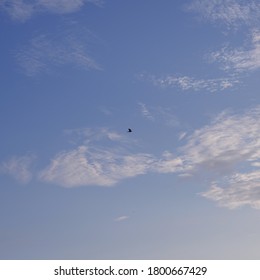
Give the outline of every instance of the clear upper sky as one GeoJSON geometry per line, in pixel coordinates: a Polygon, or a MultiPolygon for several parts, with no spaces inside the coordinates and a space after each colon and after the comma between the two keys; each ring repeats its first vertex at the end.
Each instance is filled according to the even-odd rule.
{"type": "Polygon", "coordinates": [[[260,34],[260,2],[256,0],[113,0],[0,0],[0,77],[0,124],[1,128],[0,147],[0,259],[260,259],[260,108],[259,102],[260,34]]]}

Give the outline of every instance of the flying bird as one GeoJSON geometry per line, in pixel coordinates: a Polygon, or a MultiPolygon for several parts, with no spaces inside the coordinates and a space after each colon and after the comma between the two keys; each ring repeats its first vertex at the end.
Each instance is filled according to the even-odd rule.
{"type": "Polygon", "coordinates": [[[128,128],[128,132],[132,132],[132,129],[128,128]]]}

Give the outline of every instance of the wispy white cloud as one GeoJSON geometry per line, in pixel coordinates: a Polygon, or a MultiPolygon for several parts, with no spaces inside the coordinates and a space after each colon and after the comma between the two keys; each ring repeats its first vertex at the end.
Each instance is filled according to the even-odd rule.
{"type": "Polygon", "coordinates": [[[112,108],[110,108],[106,106],[100,106],[99,109],[101,113],[107,116],[109,116],[113,115],[113,113],[114,109],[112,108]]]}
{"type": "Polygon", "coordinates": [[[179,135],[179,139],[178,137],[179,141],[180,141],[184,139],[187,134],[187,132],[183,132],[185,131],[181,132],[179,135]]]}
{"type": "Polygon", "coordinates": [[[61,152],[54,157],[49,166],[40,172],[40,179],[44,181],[50,182],[67,187],[72,187],[92,185],[105,186],[111,186],[123,179],[137,176],[146,173],[150,165],[154,160],[152,155],[141,153],[132,153],[128,151],[126,147],[128,143],[126,136],[104,127],[94,129],[86,128],[69,130],[65,131],[73,140],[74,144],[76,144],[76,148],[66,151],[61,152]]]}
{"type": "MultiPolygon", "coordinates": [[[[251,34],[251,41],[246,40],[244,46],[235,48],[229,47],[229,44],[217,51],[212,52],[206,56],[209,62],[218,62],[221,69],[227,72],[231,76],[225,81],[219,81],[220,88],[230,87],[237,83],[242,78],[242,73],[259,69],[260,65],[260,33],[259,29],[260,25],[260,2],[255,0],[243,1],[245,0],[195,0],[186,5],[186,10],[198,13],[207,21],[219,23],[223,24],[230,29],[234,27],[236,31],[241,26],[246,26],[249,34],[251,34]]],[[[214,84],[212,88],[216,87],[215,81],[209,81],[210,85],[214,84]]]]}
{"type": "Polygon", "coordinates": [[[57,67],[67,65],[71,65],[76,67],[80,67],[84,69],[92,69],[99,70],[102,68],[89,56],[86,42],[87,38],[77,33],[73,34],[73,30],[69,30],[68,33],[61,33],[53,38],[49,35],[43,35],[37,36],[31,40],[29,44],[16,52],[16,58],[19,64],[24,71],[27,76],[34,76],[38,74],[51,72],[57,67]]]}
{"type": "Polygon", "coordinates": [[[183,169],[182,164],[182,160],[170,153],[164,153],[160,159],[151,154],[145,153],[132,153],[120,150],[104,149],[93,150],[86,146],[80,146],[73,150],[61,152],[53,158],[49,166],[46,167],[40,174],[39,178],[45,182],[54,183],[69,188],[83,186],[112,186],[124,179],[134,177],[152,172],[161,173],[170,173],[179,172],[183,169]]]}
{"type": "Polygon", "coordinates": [[[151,113],[149,109],[148,109],[146,104],[139,102],[138,104],[140,107],[142,115],[146,118],[150,120],[154,120],[154,118],[151,113]]]}
{"type": "Polygon", "coordinates": [[[156,158],[156,159],[151,167],[151,171],[153,172],[160,173],[177,173],[184,172],[185,168],[184,163],[182,157],[169,151],[164,151],[162,155],[158,158],[156,158]]]}
{"type": "Polygon", "coordinates": [[[126,220],[129,219],[129,216],[127,216],[123,215],[125,216],[120,216],[114,219],[116,220],[113,221],[117,222],[121,222],[126,220]]]}
{"type": "Polygon", "coordinates": [[[68,0],[28,0],[0,0],[0,9],[6,11],[13,20],[21,21],[25,21],[32,17],[35,14],[41,12],[46,12],[55,13],[59,14],[72,13],[78,10],[83,7],[87,3],[92,3],[99,6],[103,4],[103,0],[72,0],[74,1],[68,0]]]}
{"type": "Polygon", "coordinates": [[[208,21],[215,22],[219,22],[220,24],[224,24],[230,28],[232,27],[236,27],[242,24],[251,25],[249,26],[254,26],[259,23],[260,13],[260,5],[259,1],[255,0],[250,0],[246,1],[242,0],[193,0],[190,4],[186,5],[186,10],[197,13],[204,19],[208,21]]]}
{"type": "Polygon", "coordinates": [[[208,169],[219,172],[224,171],[228,171],[240,163],[246,162],[250,163],[259,160],[259,155],[260,143],[259,139],[260,131],[260,106],[242,115],[229,115],[225,113],[220,114],[211,124],[195,131],[192,135],[188,137],[188,143],[181,148],[186,165],[191,169],[196,169],[202,166],[204,170],[208,169]]]}
{"type": "Polygon", "coordinates": [[[242,24],[248,27],[249,32],[252,32],[252,36],[251,45],[245,44],[245,47],[237,48],[233,49],[228,47],[224,47],[219,51],[211,52],[207,57],[208,62],[219,62],[221,66],[221,69],[226,71],[226,74],[222,77],[202,78],[185,75],[167,74],[169,75],[159,76],[143,74],[139,75],[140,79],[148,81],[162,88],[172,87],[181,89],[183,91],[220,92],[234,87],[241,82],[242,77],[241,72],[259,69],[260,63],[260,34],[259,30],[260,22],[260,5],[259,1],[253,0],[246,1],[242,0],[194,0],[185,6],[185,11],[195,12],[202,16],[205,20],[212,22],[219,22],[229,27],[229,28],[234,27],[237,29],[242,24]]]}
{"type": "Polygon", "coordinates": [[[0,3],[0,8],[7,12],[12,19],[15,20],[24,21],[30,18],[34,11],[34,5],[31,4],[21,0],[2,0],[0,3]]]}
{"type": "Polygon", "coordinates": [[[133,154],[124,154],[121,152],[116,150],[102,149],[92,149],[86,146],[82,146],[70,151],[65,151],[55,156],[50,165],[40,173],[40,179],[49,182],[55,183],[65,187],[72,187],[92,185],[103,186],[110,186],[114,185],[119,181],[123,179],[137,176],[146,173],[154,159],[148,154],[141,153],[133,154]]]}
{"type": "Polygon", "coordinates": [[[233,87],[240,82],[234,77],[215,78],[209,79],[197,79],[193,77],[186,76],[168,75],[160,77],[157,77],[153,75],[145,75],[143,74],[139,76],[140,79],[149,81],[155,85],[164,88],[171,87],[175,87],[179,88],[184,91],[192,90],[195,91],[207,91],[211,92],[222,91],[229,88],[233,87]]]}
{"type": "Polygon", "coordinates": [[[241,115],[231,115],[224,113],[218,116],[212,124],[204,127],[196,131],[190,136],[187,144],[181,148],[183,155],[186,173],[191,174],[198,173],[202,175],[208,176],[208,172],[216,175],[217,180],[213,180],[210,189],[200,194],[204,197],[216,201],[221,206],[231,208],[235,208],[243,205],[247,205],[260,209],[260,152],[260,142],[259,138],[260,132],[260,108],[259,106],[241,115]]]}
{"type": "Polygon", "coordinates": [[[143,103],[139,102],[138,104],[140,108],[141,112],[141,113],[146,119],[154,122],[158,122],[161,124],[169,126],[175,127],[179,125],[179,122],[176,116],[172,111],[172,109],[166,107],[158,106],[149,106],[143,103]]]}
{"type": "Polygon", "coordinates": [[[109,131],[104,129],[98,133],[106,135],[106,139],[117,144],[113,146],[100,142],[101,137],[90,136],[97,140],[87,141],[73,149],[57,154],[46,168],[40,172],[40,179],[46,182],[58,184],[64,187],[93,186],[112,186],[125,179],[150,173],[175,174],[182,178],[198,175],[205,178],[207,182],[212,181],[209,189],[201,194],[204,197],[216,201],[222,206],[233,208],[244,205],[260,208],[259,199],[256,194],[260,193],[259,179],[260,175],[260,142],[259,138],[260,132],[260,107],[258,106],[241,114],[233,114],[226,112],[221,113],[209,124],[195,131],[188,136],[184,135],[186,143],[173,152],[165,151],[159,156],[147,153],[134,153],[126,147],[121,145],[118,137],[108,137],[109,131]]]}
{"type": "MultiPolygon", "coordinates": [[[[98,127],[96,128],[86,128],[66,129],[64,130],[64,134],[69,137],[69,141],[77,145],[80,143],[84,145],[110,145],[114,143],[126,144],[129,142],[129,138],[127,137],[125,133],[120,133],[114,130],[110,129],[106,127],[98,127]]],[[[131,143],[133,144],[134,139],[131,139],[131,143]]]]}
{"type": "Polygon", "coordinates": [[[209,56],[210,61],[220,63],[222,69],[228,71],[245,72],[243,71],[255,70],[260,68],[260,30],[253,30],[251,38],[251,45],[246,48],[239,48],[233,49],[226,47],[222,48],[220,51],[212,52],[209,56]]]}
{"type": "MultiPolygon", "coordinates": [[[[78,142],[82,143],[69,151],[64,151],[56,155],[48,166],[40,172],[39,178],[44,181],[57,184],[66,187],[73,187],[93,185],[102,186],[112,186],[124,179],[152,172],[167,173],[176,171],[181,168],[181,160],[169,152],[165,152],[160,158],[148,153],[135,153],[128,148],[127,141],[119,134],[104,128],[99,130],[83,129],[73,133],[81,135],[73,140],[75,145],[78,142]]],[[[134,139],[131,144],[136,144],[134,139]]]]}
{"type": "Polygon", "coordinates": [[[32,178],[32,173],[30,170],[33,160],[34,162],[35,156],[31,155],[26,155],[28,156],[23,156],[19,157],[15,156],[12,157],[8,160],[0,164],[0,172],[11,176],[21,183],[28,183],[32,178]]]}
{"type": "Polygon", "coordinates": [[[154,109],[154,113],[156,117],[161,124],[164,124],[171,127],[175,127],[179,126],[179,121],[178,119],[171,108],[159,106],[152,108],[154,109]]]}
{"type": "Polygon", "coordinates": [[[227,207],[231,209],[247,205],[253,208],[260,209],[260,169],[245,173],[236,173],[233,175],[226,178],[221,182],[213,182],[209,190],[201,194],[204,197],[212,200],[217,202],[220,206],[227,207]]]}
{"type": "MultiPolygon", "coordinates": [[[[260,105],[256,107],[241,113],[222,112],[208,124],[187,135],[182,136],[186,143],[173,151],[167,149],[160,155],[141,152],[133,152],[132,145],[125,145],[125,140],[118,132],[112,131],[107,128],[95,129],[82,129],[67,131],[68,135],[77,135],[74,143],[75,147],[59,153],[54,156],[46,167],[37,174],[39,180],[69,188],[83,186],[113,186],[125,179],[150,173],[175,174],[182,178],[195,176],[199,175],[205,182],[209,182],[209,188],[200,195],[217,202],[220,206],[234,208],[245,205],[260,209],[260,142],[259,138],[260,132],[260,105]]],[[[14,157],[1,165],[1,171],[15,177],[22,182],[28,182],[31,178],[30,166],[32,161],[32,157],[14,157]]]]}
{"type": "Polygon", "coordinates": [[[82,7],[87,3],[91,3],[97,5],[97,6],[101,6],[103,3],[103,1],[101,0],[72,0],[74,1],[68,0],[39,0],[35,2],[39,5],[39,6],[48,11],[56,13],[70,13],[74,12],[78,10],[82,7]]]}

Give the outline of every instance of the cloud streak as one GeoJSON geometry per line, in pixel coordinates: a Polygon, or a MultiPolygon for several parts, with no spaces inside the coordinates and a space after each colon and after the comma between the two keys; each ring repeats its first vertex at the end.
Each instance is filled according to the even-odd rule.
{"type": "Polygon", "coordinates": [[[152,114],[149,109],[148,109],[146,104],[139,102],[138,104],[140,107],[142,115],[147,119],[150,120],[152,120],[153,122],[154,118],[152,114]]]}
{"type": "Polygon", "coordinates": [[[91,3],[100,6],[103,4],[103,0],[72,0],[74,1],[68,0],[33,0],[29,1],[23,0],[0,0],[0,8],[6,12],[7,12],[10,17],[14,20],[18,21],[23,22],[31,18],[35,14],[42,12],[46,12],[58,14],[63,14],[72,13],[77,11],[81,8],[87,3],[91,3]]]}
{"type": "Polygon", "coordinates": [[[175,127],[179,125],[179,122],[176,116],[175,116],[170,108],[167,108],[159,106],[147,106],[146,104],[139,102],[138,104],[140,108],[141,113],[144,118],[150,121],[157,122],[158,122],[161,124],[173,127],[175,127]]]}
{"type": "Polygon", "coordinates": [[[113,221],[117,222],[121,222],[126,220],[129,219],[129,216],[120,216],[114,219],[116,220],[113,221]]]}
{"type": "Polygon", "coordinates": [[[146,80],[150,82],[154,85],[163,88],[169,88],[167,87],[178,88],[184,91],[206,91],[213,92],[222,91],[235,86],[240,81],[233,77],[214,78],[210,79],[197,79],[193,77],[188,76],[168,75],[160,77],[157,77],[153,75],[145,75],[143,74],[138,77],[142,80],[146,80]]]}

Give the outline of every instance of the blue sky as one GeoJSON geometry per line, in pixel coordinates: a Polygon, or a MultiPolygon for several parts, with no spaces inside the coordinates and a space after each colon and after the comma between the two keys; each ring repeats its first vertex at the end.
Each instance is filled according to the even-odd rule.
{"type": "Polygon", "coordinates": [[[0,161],[0,259],[259,259],[260,211],[260,116],[259,93],[260,43],[260,3],[256,0],[209,0],[165,1],[47,0],[0,0],[1,55],[0,112],[1,136],[0,161]],[[127,133],[129,126],[134,132],[127,133]]]}

